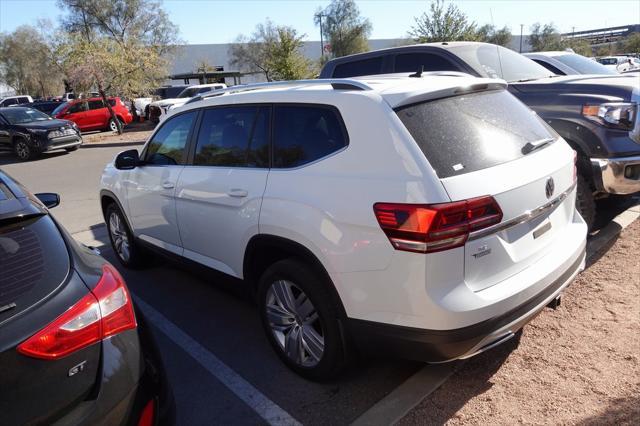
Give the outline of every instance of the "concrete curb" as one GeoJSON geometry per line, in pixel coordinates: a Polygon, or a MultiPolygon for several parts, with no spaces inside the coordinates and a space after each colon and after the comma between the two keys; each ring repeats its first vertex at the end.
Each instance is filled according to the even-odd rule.
{"type": "Polygon", "coordinates": [[[135,142],[125,142],[103,143],[84,143],[79,147],[84,149],[88,148],[92,148],[115,147],[120,147],[137,146],[144,145],[145,141],[137,141],[135,142]]]}

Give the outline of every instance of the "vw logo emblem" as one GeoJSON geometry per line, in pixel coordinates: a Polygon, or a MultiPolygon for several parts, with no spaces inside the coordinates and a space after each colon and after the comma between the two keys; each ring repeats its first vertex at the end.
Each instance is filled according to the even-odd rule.
{"type": "Polygon", "coordinates": [[[547,181],[545,187],[545,189],[546,197],[550,199],[554,192],[555,186],[553,178],[549,177],[547,181]]]}

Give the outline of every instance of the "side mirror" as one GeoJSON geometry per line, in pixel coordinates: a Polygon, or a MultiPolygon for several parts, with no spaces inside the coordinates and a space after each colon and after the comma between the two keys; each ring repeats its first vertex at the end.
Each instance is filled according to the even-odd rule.
{"type": "Polygon", "coordinates": [[[139,154],[137,150],[133,149],[119,153],[116,157],[114,164],[115,168],[121,170],[128,170],[133,169],[140,164],[139,154]]]}
{"type": "Polygon", "coordinates": [[[60,203],[60,196],[56,193],[38,193],[34,195],[38,198],[38,200],[48,208],[53,208],[59,205],[60,203]]]}

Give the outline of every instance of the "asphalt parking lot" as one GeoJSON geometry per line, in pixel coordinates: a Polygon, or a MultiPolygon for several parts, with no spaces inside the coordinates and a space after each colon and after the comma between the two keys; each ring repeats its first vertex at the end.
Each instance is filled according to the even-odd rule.
{"type": "MultiPolygon", "coordinates": [[[[176,265],[161,261],[143,270],[126,270],[119,265],[106,241],[106,235],[99,206],[97,189],[101,170],[123,147],[91,147],[69,154],[49,154],[39,160],[27,163],[16,163],[12,157],[0,157],[0,167],[35,192],[59,192],[63,202],[53,212],[57,219],[80,240],[99,247],[103,255],[121,271],[139,305],[154,327],[176,398],[178,424],[198,425],[203,424],[348,424],[355,422],[370,424],[387,424],[402,415],[444,379],[455,366],[428,366],[408,361],[367,359],[359,362],[340,380],[320,384],[307,381],[289,371],[270,348],[251,300],[233,283],[215,274],[204,271],[188,271],[176,265]]],[[[599,225],[603,227],[628,205],[613,198],[605,202],[599,225]]]]}

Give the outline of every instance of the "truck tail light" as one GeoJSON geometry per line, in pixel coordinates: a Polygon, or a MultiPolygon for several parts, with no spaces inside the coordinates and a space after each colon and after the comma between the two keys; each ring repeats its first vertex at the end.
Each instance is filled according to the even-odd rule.
{"type": "Polygon", "coordinates": [[[441,251],[463,246],[467,240],[470,232],[489,227],[500,222],[503,214],[499,206],[493,197],[486,196],[466,200],[439,204],[426,205],[391,203],[375,203],[374,212],[380,225],[395,249],[400,250],[421,253],[428,253],[441,251]]]}
{"type": "Polygon", "coordinates": [[[133,329],[137,326],[131,298],[123,279],[117,271],[111,265],[105,264],[102,269],[102,276],[94,289],[52,322],[17,347],[18,352],[27,356],[43,359],[56,359],[61,358],[108,337],[129,329],[133,329]]]}

